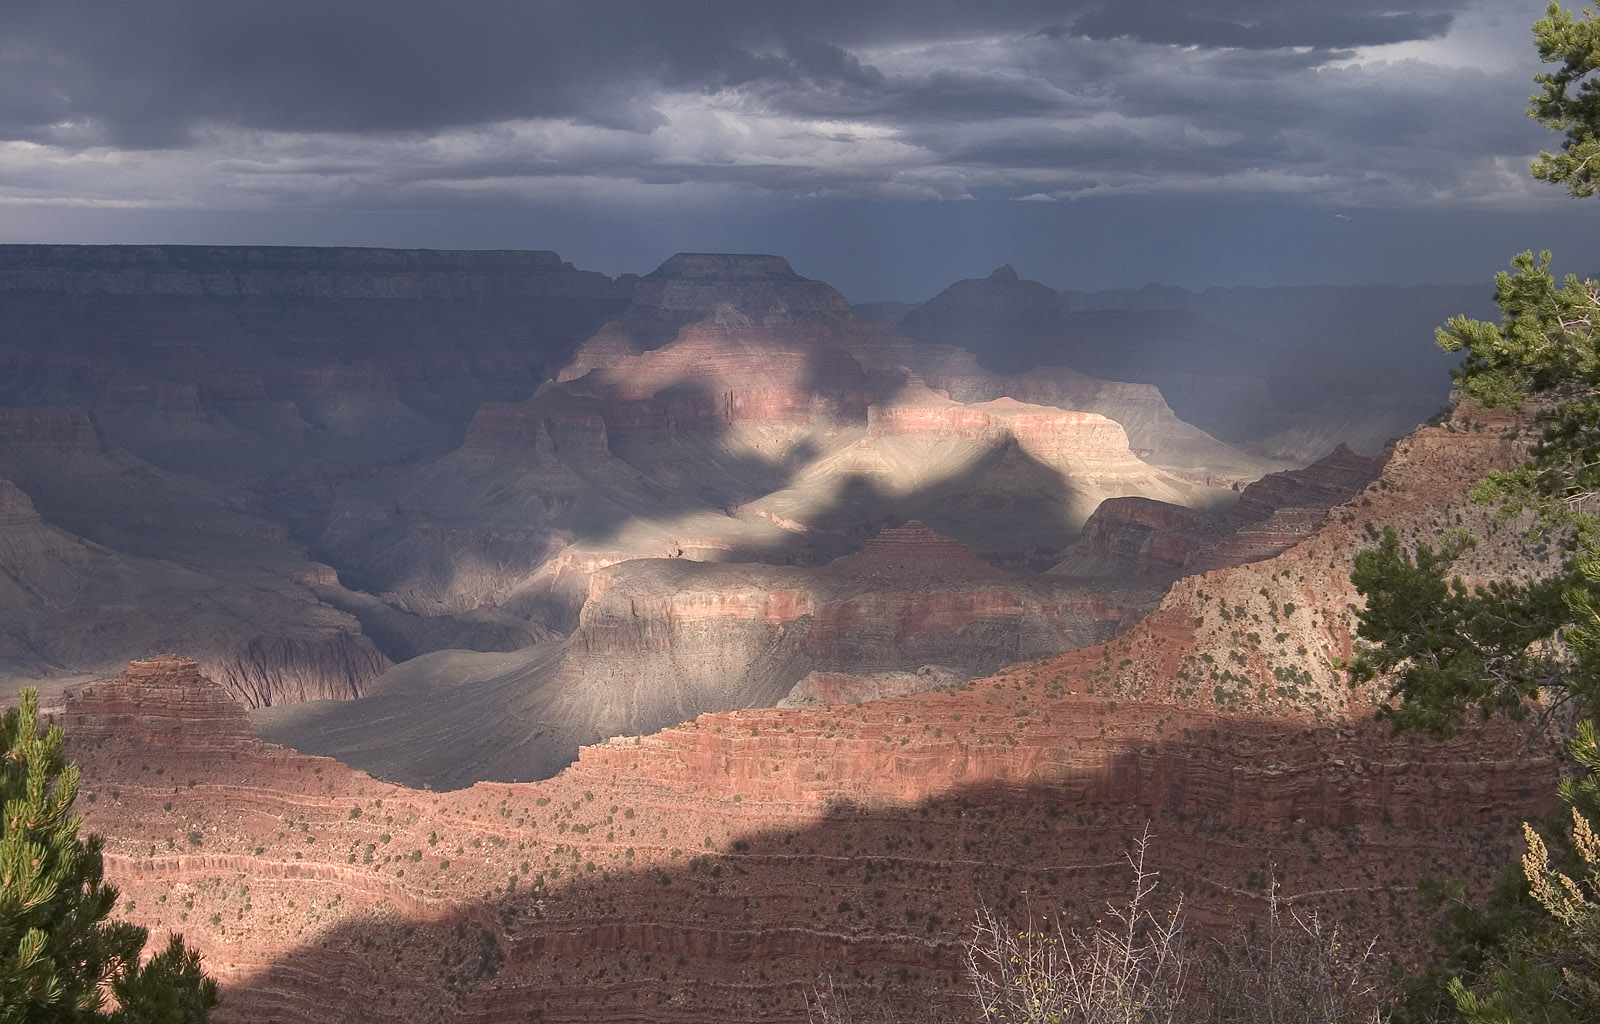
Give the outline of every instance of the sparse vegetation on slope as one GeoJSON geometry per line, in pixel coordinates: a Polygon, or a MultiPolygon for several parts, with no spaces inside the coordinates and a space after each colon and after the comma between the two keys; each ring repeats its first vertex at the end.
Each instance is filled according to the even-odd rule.
{"type": "MultiPolygon", "coordinates": [[[[1128,896],[1108,905],[1091,927],[1077,928],[1057,914],[1039,920],[1029,917],[1020,925],[987,907],[980,909],[963,948],[975,1017],[985,1024],[1387,1024],[1393,991],[1387,980],[1387,962],[1374,941],[1354,942],[1315,911],[1304,911],[1280,899],[1275,881],[1268,887],[1266,920],[1212,942],[1199,941],[1186,931],[1181,895],[1168,900],[1158,895],[1159,875],[1147,862],[1153,836],[1146,829],[1126,857],[1132,874],[1128,896]]],[[[833,980],[809,1005],[812,1024],[856,1024],[847,986],[833,980]]],[[[924,1020],[927,1014],[909,1013],[903,1019],[924,1020]]]]}

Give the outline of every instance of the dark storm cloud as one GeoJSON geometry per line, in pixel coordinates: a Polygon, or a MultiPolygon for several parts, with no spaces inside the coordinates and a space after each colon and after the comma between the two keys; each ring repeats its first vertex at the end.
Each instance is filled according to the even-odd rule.
{"type": "MultiPolygon", "coordinates": [[[[987,5],[922,0],[790,2],[615,0],[594,3],[403,0],[160,0],[137,4],[106,4],[88,0],[11,3],[0,53],[0,129],[47,142],[70,120],[93,122],[118,145],[181,146],[201,121],[280,131],[404,132],[530,117],[556,117],[631,130],[648,130],[661,122],[649,99],[657,88],[704,91],[744,86],[808,86],[858,96],[885,88],[885,75],[856,56],[854,48],[990,34],[1013,35],[1039,31],[1207,46],[1340,47],[1433,36],[1450,24],[1449,3],[1415,0],[1405,12],[1355,1],[1330,14],[1325,5],[1277,0],[1145,0],[1139,3],[1021,2],[987,5]]],[[[920,105],[891,90],[883,102],[896,110],[962,100],[932,79],[920,105]]]]}
{"type": "Polygon", "coordinates": [[[1067,198],[1107,191],[1193,191],[1261,187],[1385,201],[1500,189],[1497,166],[1538,147],[1519,111],[1527,73],[1481,70],[1464,60],[1353,61],[1366,47],[1431,40],[1506,0],[1028,0],[981,5],[963,0],[335,0],[156,0],[126,5],[87,0],[0,0],[0,200],[271,207],[416,208],[662,194],[940,198],[1067,198]]]}
{"type": "Polygon", "coordinates": [[[419,131],[519,117],[560,117],[646,131],[660,120],[649,108],[649,93],[656,88],[709,90],[752,83],[818,80],[870,88],[880,79],[844,46],[887,37],[908,24],[927,32],[956,32],[989,25],[1036,28],[1055,4],[1014,4],[1008,16],[980,15],[972,4],[935,4],[661,2],[553,3],[411,0],[273,0],[163,0],[138,4],[106,4],[85,0],[51,0],[11,6],[0,51],[0,79],[9,85],[0,115],[11,133],[29,129],[38,136],[69,116],[94,120],[119,144],[158,146],[182,144],[194,123],[208,120],[254,128],[300,131],[419,131]]]}
{"type": "Polygon", "coordinates": [[[1394,10],[1397,5],[1347,0],[1334,4],[1312,0],[1202,0],[1178,5],[1162,0],[1117,0],[1096,4],[1094,9],[1076,18],[1065,31],[1095,39],[1129,38],[1148,43],[1258,49],[1302,47],[1335,49],[1395,43],[1440,36],[1450,28],[1457,3],[1446,2],[1411,4],[1412,10],[1394,10]]]}

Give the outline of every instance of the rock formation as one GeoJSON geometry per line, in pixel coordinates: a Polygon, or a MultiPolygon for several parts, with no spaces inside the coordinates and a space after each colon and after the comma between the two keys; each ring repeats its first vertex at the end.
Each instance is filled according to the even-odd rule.
{"type": "Polygon", "coordinates": [[[1182,574],[1192,555],[1214,544],[1224,529],[1218,517],[1177,505],[1144,497],[1108,498],[1095,509],[1066,558],[1051,571],[1067,575],[1092,578],[1147,577],[1176,578],[1182,574]]]}
{"type": "Polygon", "coordinates": [[[711,711],[805,701],[825,692],[840,700],[860,700],[889,688],[907,689],[899,674],[923,688],[959,682],[1015,662],[1099,642],[1131,625],[1156,604],[1160,592],[1153,586],[1092,584],[995,568],[963,545],[913,521],[881,532],[859,551],[818,569],[666,559],[631,559],[593,571],[575,629],[563,640],[496,657],[448,651],[416,661],[380,680],[371,695],[347,704],[281,707],[255,715],[262,736],[412,784],[452,789],[485,779],[526,780],[550,776],[574,761],[579,746],[621,733],[651,732],[711,711]]]}
{"type": "Polygon", "coordinates": [[[882,325],[854,318],[837,291],[795,275],[779,258],[688,255],[674,258],[635,285],[633,305],[586,340],[559,375],[522,403],[481,405],[457,451],[401,474],[342,483],[316,547],[350,580],[410,613],[455,615],[490,606],[562,633],[575,629],[590,572],[634,558],[673,557],[745,563],[820,564],[854,549],[883,526],[918,518],[1004,566],[1038,569],[1050,565],[1103,498],[1130,493],[1197,505],[1226,504],[1233,496],[1227,485],[1253,479],[1277,464],[1241,455],[1175,419],[1152,388],[1111,384],[1070,372],[1023,381],[991,380],[965,354],[918,345],[882,325]],[[972,391],[986,386],[996,394],[958,401],[930,386],[928,373],[972,391]],[[1136,448],[1118,417],[1135,423],[1147,448],[1136,448]],[[1012,386],[1040,396],[1031,404],[1005,397],[1012,386]]]}
{"type": "Polygon", "coordinates": [[[6,689],[39,679],[63,690],[135,656],[179,649],[267,721],[303,722],[295,702],[374,697],[347,709],[306,711],[319,725],[283,732],[393,775],[443,784],[548,775],[609,732],[645,732],[707,711],[778,702],[813,671],[838,681],[936,669],[962,677],[1104,639],[1154,603],[1149,585],[1016,577],[1056,563],[1103,500],[1135,495],[1220,512],[1242,484],[1281,464],[1236,451],[1177,419],[1156,390],[1061,370],[998,378],[959,350],[916,343],[890,326],[856,317],[841,294],[774,257],[679,253],[649,275],[614,280],[576,270],[549,253],[459,253],[247,248],[0,246],[0,390],[0,469],[37,513],[8,553],[19,564],[0,648],[6,689]],[[932,582],[946,567],[903,571],[918,587],[825,569],[884,530],[915,520],[977,552],[963,578],[932,582]],[[378,679],[392,664],[422,657],[396,684],[378,679]]]}
{"type": "Polygon", "coordinates": [[[1488,290],[1474,287],[1251,288],[1211,289],[1201,293],[1153,286],[1135,291],[1058,293],[1003,266],[988,278],[959,281],[919,306],[899,313],[896,323],[920,342],[970,349],[988,370],[1011,374],[1037,366],[1068,366],[1096,377],[1154,385],[1183,419],[1236,446],[1302,463],[1321,456],[1343,441],[1363,451],[1377,451],[1389,437],[1407,432],[1446,402],[1448,358],[1428,345],[1434,326],[1459,313],[1489,317],[1493,310],[1488,290]]]}
{"type": "MultiPolygon", "coordinates": [[[[8,687],[40,676],[75,693],[49,700],[84,771],[79,808],[105,843],[123,917],[186,936],[225,985],[224,1019],[246,1021],[797,1020],[830,976],[862,1007],[960,1002],[960,941],[977,907],[1082,921],[1125,887],[1125,843],[1150,826],[1156,865],[1203,935],[1259,915],[1270,879],[1364,935],[1413,940],[1421,928],[1414,879],[1445,871],[1482,885],[1511,855],[1523,816],[1554,792],[1554,753],[1498,726],[1447,743],[1389,737],[1336,666],[1351,652],[1350,557],[1390,524],[1409,542],[1464,523],[1487,539],[1461,563],[1463,573],[1537,572],[1552,558],[1463,497],[1473,479],[1516,460],[1527,441],[1514,419],[1462,418],[1401,440],[1385,466],[1343,450],[1308,472],[1245,483],[1280,465],[1238,452],[1176,418],[1157,390],[1062,369],[1009,377],[982,371],[970,356],[852,317],[835,292],[773,258],[680,254],[651,276],[614,281],[570,269],[550,254],[0,246],[0,642],[8,687]],[[247,704],[264,727],[394,777],[452,785],[478,779],[552,775],[431,793],[251,736],[247,704]],[[1119,585],[1036,571],[1063,556],[1124,578],[1119,585]],[[1182,578],[1160,598],[1150,581],[1210,566],[1207,557],[1258,559],[1182,578]],[[127,656],[144,656],[115,679],[79,685],[127,656]]],[[[1038,295],[1003,273],[995,289],[1038,295]]]]}
{"type": "Polygon", "coordinates": [[[1258,561],[1279,554],[1322,526],[1330,508],[1351,498],[1379,476],[1391,453],[1389,449],[1374,457],[1361,456],[1344,445],[1306,468],[1269,474],[1243,488],[1237,503],[1224,514],[1209,514],[1173,504],[1139,497],[1110,499],[1102,503],[1085,524],[1082,535],[1052,572],[1076,577],[1157,579],[1167,583],[1182,575],[1258,561]]]}
{"type": "Polygon", "coordinates": [[[616,281],[569,267],[551,253],[453,253],[283,248],[0,246],[0,475],[25,492],[39,517],[30,544],[49,534],[48,550],[30,554],[29,580],[0,603],[0,693],[30,681],[55,690],[112,669],[130,657],[181,646],[250,703],[356,695],[390,663],[345,608],[361,604],[297,535],[323,518],[337,481],[450,450],[473,411],[484,399],[521,399],[601,318],[626,302],[616,281]],[[78,560],[71,577],[44,568],[42,558],[78,560]],[[52,572],[55,597],[34,589],[52,572]]]}

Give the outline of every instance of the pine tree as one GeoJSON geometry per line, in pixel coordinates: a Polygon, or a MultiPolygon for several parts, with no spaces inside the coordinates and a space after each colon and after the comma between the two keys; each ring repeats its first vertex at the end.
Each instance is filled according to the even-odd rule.
{"type": "Polygon", "coordinates": [[[0,949],[0,1024],[110,1021],[119,1024],[200,1024],[219,1000],[215,983],[200,972],[198,956],[174,936],[166,950],[142,966],[139,960],[148,932],[133,924],[108,920],[117,898],[117,890],[104,882],[100,836],[79,837],[83,818],[70,812],[78,791],[79,771],[64,755],[62,728],[39,729],[37,693],[24,689],[19,707],[8,709],[0,721],[0,949]]]}
{"type": "Polygon", "coordinates": [[[1533,24],[1541,61],[1561,64],[1560,70],[1534,76],[1542,90],[1531,98],[1528,114],[1566,137],[1560,154],[1541,152],[1531,171],[1536,178],[1564,185],[1574,197],[1593,195],[1600,189],[1600,81],[1593,76],[1600,68],[1600,22],[1596,21],[1592,10],[1585,9],[1579,18],[1552,1],[1545,17],[1533,24]]]}
{"type": "MultiPolygon", "coordinates": [[[[1388,530],[1380,548],[1360,554],[1352,578],[1367,599],[1357,632],[1364,644],[1353,663],[1355,679],[1390,679],[1389,703],[1379,711],[1398,728],[1449,736],[1469,713],[1524,718],[1532,701],[1567,705],[1577,725],[1568,746],[1574,775],[1560,787],[1567,820],[1541,832],[1525,825],[1528,849],[1520,866],[1520,887],[1501,886],[1482,912],[1458,902],[1444,922],[1439,963],[1411,980],[1409,1020],[1455,1019],[1477,1024],[1600,1022],[1600,785],[1596,723],[1600,721],[1600,284],[1568,276],[1560,286],[1550,271],[1551,255],[1524,252],[1496,279],[1499,325],[1456,317],[1437,333],[1440,348],[1466,353],[1454,375],[1459,392],[1486,405],[1529,409],[1543,430],[1526,463],[1483,480],[1474,495],[1509,517],[1531,512],[1535,535],[1565,553],[1560,572],[1533,583],[1503,578],[1471,589],[1451,577],[1451,564],[1474,540],[1459,531],[1406,552],[1388,530]]],[[[1527,113],[1566,137],[1560,154],[1541,153],[1531,172],[1579,197],[1600,193],[1600,24],[1588,9],[1579,18],[1553,2],[1534,28],[1540,58],[1560,68],[1534,77],[1540,88],[1527,113]]]]}

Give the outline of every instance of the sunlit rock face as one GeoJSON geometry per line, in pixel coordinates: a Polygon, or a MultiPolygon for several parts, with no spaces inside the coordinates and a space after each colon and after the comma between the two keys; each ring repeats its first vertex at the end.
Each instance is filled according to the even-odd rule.
{"type": "Polygon", "coordinates": [[[1140,496],[1105,500],[1085,524],[1079,539],[1052,572],[1076,577],[1170,579],[1197,572],[1258,561],[1279,554],[1321,527],[1332,506],[1349,500],[1379,477],[1392,452],[1392,446],[1376,456],[1362,456],[1341,445],[1326,457],[1302,469],[1269,474],[1243,488],[1237,503],[1224,514],[1210,514],[1140,496]]]}
{"type": "MultiPolygon", "coordinates": [[[[582,572],[635,557],[690,556],[720,561],[819,564],[851,550],[884,526],[917,517],[1004,565],[1047,566],[1104,497],[1136,492],[1193,505],[1226,504],[1230,485],[1277,466],[1247,457],[1144,405],[1149,388],[1122,402],[1114,385],[1071,374],[1031,382],[1042,403],[1089,397],[1095,410],[1018,402],[1001,395],[963,403],[930,386],[927,371],[974,389],[985,374],[960,353],[917,345],[884,324],[855,318],[836,290],[798,276],[775,257],[683,254],[634,284],[632,305],[585,340],[560,374],[523,403],[481,405],[459,450],[390,479],[344,485],[319,545],[348,577],[418,613],[460,613],[490,603],[568,632],[583,600],[582,572]],[[1157,434],[1154,449],[1135,450],[1115,414],[1157,434]],[[445,560],[434,555],[440,536],[455,548],[445,560]],[[1170,444],[1161,441],[1156,422],[1171,423],[1170,444]],[[1199,465],[1206,451],[1217,455],[1215,468],[1199,465]]],[[[1013,382],[995,379],[988,386],[1001,393],[1013,382]]]]}

